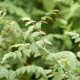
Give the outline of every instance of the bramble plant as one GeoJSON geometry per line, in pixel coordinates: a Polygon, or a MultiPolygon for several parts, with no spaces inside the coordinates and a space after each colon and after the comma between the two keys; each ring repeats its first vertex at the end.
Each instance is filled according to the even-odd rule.
{"type": "MultiPolygon", "coordinates": [[[[0,34],[0,80],[79,80],[80,78],[80,63],[77,59],[75,54],[74,53],[69,51],[65,51],[57,52],[58,53],[48,51],[47,47],[46,49],[46,43],[47,45],[51,45],[53,44],[49,41],[49,37],[52,35],[46,35],[46,33],[41,30],[42,23],[47,23],[46,19],[49,19],[54,20],[51,17],[51,15],[55,15],[57,10],[51,10],[50,12],[46,13],[44,17],[41,17],[40,21],[37,21],[39,22],[33,20],[29,17],[25,17],[18,20],[26,21],[25,22],[25,27],[28,27],[28,29],[24,30],[18,26],[18,25],[15,21],[11,20],[6,20],[5,17],[6,13],[2,14],[1,10],[0,13],[0,23],[2,26],[2,28],[0,34]]],[[[67,36],[66,34],[67,34],[71,35],[75,40],[76,38],[75,42],[76,42],[80,41],[79,34],[78,34],[75,32],[69,32],[67,30],[65,36],[67,36]]],[[[80,52],[78,52],[77,55],[77,57],[80,57],[80,52]]],[[[57,36],[59,37],[59,35],[54,35],[57,36]]]]}

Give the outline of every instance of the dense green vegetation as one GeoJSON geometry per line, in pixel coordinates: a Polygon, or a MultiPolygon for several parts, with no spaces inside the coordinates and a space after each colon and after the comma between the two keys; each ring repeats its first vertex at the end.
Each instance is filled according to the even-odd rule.
{"type": "Polygon", "coordinates": [[[0,0],[0,80],[80,80],[80,43],[80,0],[0,0]]]}

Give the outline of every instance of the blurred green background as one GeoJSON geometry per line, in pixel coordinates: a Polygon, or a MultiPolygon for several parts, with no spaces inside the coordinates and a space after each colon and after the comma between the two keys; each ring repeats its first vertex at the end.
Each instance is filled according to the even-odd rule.
{"type": "MultiPolygon", "coordinates": [[[[41,16],[44,16],[46,12],[48,12],[50,10],[57,10],[55,9],[59,10],[56,15],[54,15],[52,16],[53,20],[47,20],[48,24],[43,24],[42,26],[42,30],[46,32],[49,35],[45,36],[54,44],[52,46],[46,45],[47,49],[48,49],[52,52],[58,52],[64,50],[70,50],[74,52],[75,52],[79,51],[78,44],[79,43],[74,44],[74,40],[73,40],[68,36],[67,36],[63,33],[70,31],[75,31],[79,33],[80,33],[80,0],[0,0],[0,10],[2,10],[2,11],[7,13],[6,18],[6,19],[11,20],[15,20],[17,23],[21,28],[21,29],[25,31],[28,28],[26,27],[25,26],[25,22],[23,22],[19,21],[20,18],[25,17],[30,17],[34,20],[39,21],[41,16]]],[[[2,26],[0,24],[0,30],[2,26]]]]}

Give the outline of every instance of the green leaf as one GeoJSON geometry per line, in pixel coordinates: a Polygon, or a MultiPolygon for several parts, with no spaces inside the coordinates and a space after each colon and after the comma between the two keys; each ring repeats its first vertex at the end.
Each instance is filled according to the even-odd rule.
{"type": "Polygon", "coordinates": [[[27,55],[29,58],[30,56],[31,50],[29,49],[23,49],[23,53],[27,55]]]}
{"type": "Polygon", "coordinates": [[[17,44],[10,46],[10,48],[15,47],[25,46],[29,46],[31,44],[28,43],[26,44],[17,44]]]}
{"type": "Polygon", "coordinates": [[[48,40],[44,38],[44,41],[43,43],[43,40],[36,41],[36,43],[40,45],[44,45],[44,43],[45,42],[47,44],[52,45],[52,43],[48,40]]]}
{"type": "Polygon", "coordinates": [[[77,54],[77,58],[78,56],[80,59],[80,52],[78,52],[77,54]]]}
{"type": "Polygon", "coordinates": [[[30,47],[31,50],[35,53],[34,56],[35,57],[42,55],[40,54],[37,47],[36,47],[33,43],[30,47]]]}
{"type": "Polygon", "coordinates": [[[31,20],[30,17],[25,17],[23,18],[19,19],[23,21],[27,20],[31,20]]]}
{"type": "Polygon", "coordinates": [[[68,64],[73,70],[76,69],[76,60],[77,62],[76,57],[77,56],[73,55],[75,54],[69,51],[61,51],[63,52],[53,53],[49,55],[48,54],[47,60],[57,58],[61,58],[68,59],[68,64]]]}
{"type": "Polygon", "coordinates": [[[54,20],[49,16],[47,16],[47,19],[52,20],[54,20]]]}
{"type": "Polygon", "coordinates": [[[43,20],[46,20],[47,17],[45,16],[40,18],[43,20]]]}
{"type": "Polygon", "coordinates": [[[38,29],[41,29],[41,22],[37,22],[36,25],[38,29]]]}
{"type": "Polygon", "coordinates": [[[20,51],[16,51],[15,54],[16,55],[17,53],[17,56],[20,60],[22,57],[22,53],[20,51]]]}
{"type": "Polygon", "coordinates": [[[46,75],[47,74],[50,74],[52,71],[50,68],[49,70],[45,70],[46,75]]]}
{"type": "Polygon", "coordinates": [[[45,39],[44,38],[44,42],[47,44],[52,45],[52,44],[49,40],[45,39]]]}
{"type": "Polygon", "coordinates": [[[5,54],[3,58],[1,63],[4,63],[5,62],[7,58],[12,57],[13,52],[12,54],[12,52],[5,54]]]}
{"type": "Polygon", "coordinates": [[[35,22],[36,21],[31,21],[33,20],[26,22],[25,26],[27,26],[35,22]]]}
{"type": "Polygon", "coordinates": [[[78,39],[75,39],[75,43],[80,42],[80,38],[76,38],[78,39]]]}
{"type": "Polygon", "coordinates": [[[24,39],[27,39],[30,33],[33,31],[34,27],[33,25],[31,26],[30,26],[23,36],[24,36],[24,39]]]}
{"type": "Polygon", "coordinates": [[[17,56],[15,52],[14,51],[12,55],[14,60],[15,58],[16,60],[17,56]]]}
{"type": "Polygon", "coordinates": [[[6,77],[4,78],[8,78],[8,71],[4,66],[0,66],[0,79],[6,77]]]}
{"type": "Polygon", "coordinates": [[[40,32],[36,32],[32,33],[31,37],[33,37],[33,38],[37,36],[42,34],[45,35],[45,33],[41,31],[40,32]]]}
{"type": "Polygon", "coordinates": [[[66,32],[68,33],[64,33],[69,35],[73,37],[71,38],[74,39],[80,37],[78,36],[80,35],[75,32],[66,32]]]}
{"type": "Polygon", "coordinates": [[[46,59],[47,60],[51,59],[55,57],[55,53],[52,53],[48,55],[46,59]]]}

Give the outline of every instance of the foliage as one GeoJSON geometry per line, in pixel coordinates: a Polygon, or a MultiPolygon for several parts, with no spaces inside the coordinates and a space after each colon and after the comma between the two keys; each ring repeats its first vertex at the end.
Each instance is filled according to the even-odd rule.
{"type": "Polygon", "coordinates": [[[80,43],[79,45],[80,39],[80,27],[79,29],[80,23],[80,19],[79,21],[80,15],[80,10],[79,12],[80,6],[80,0],[0,0],[0,45],[0,80],[80,80],[80,57],[80,53],[79,48],[80,50],[80,43]],[[71,38],[72,36],[72,40],[71,38]]]}

